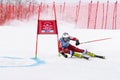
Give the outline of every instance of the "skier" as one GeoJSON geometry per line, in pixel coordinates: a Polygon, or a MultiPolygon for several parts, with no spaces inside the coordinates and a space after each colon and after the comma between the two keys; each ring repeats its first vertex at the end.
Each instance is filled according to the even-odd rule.
{"type": "Polygon", "coordinates": [[[84,55],[87,55],[91,57],[95,57],[104,58],[104,56],[100,56],[96,55],[93,53],[83,49],[80,49],[74,46],[69,43],[71,39],[72,40],[77,42],[75,44],[76,46],[80,44],[79,40],[76,38],[71,36],[66,32],[64,32],[58,43],[59,45],[59,53],[65,57],[66,58],[69,56],[66,54],[70,54],[72,58],[72,56],[74,56],[79,58],[83,58],[88,59],[90,58],[84,55]],[[82,54],[81,55],[81,53],[82,53],[82,54]]]}

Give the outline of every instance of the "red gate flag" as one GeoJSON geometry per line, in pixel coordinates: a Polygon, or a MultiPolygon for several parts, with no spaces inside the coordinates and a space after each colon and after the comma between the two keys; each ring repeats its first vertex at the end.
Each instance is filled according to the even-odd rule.
{"type": "Polygon", "coordinates": [[[36,44],[35,58],[37,58],[37,54],[38,40],[38,35],[41,34],[56,34],[57,36],[57,41],[58,39],[58,34],[57,25],[57,21],[55,20],[39,20],[38,18],[38,24],[37,31],[36,44]]]}
{"type": "MultiPolygon", "coordinates": [[[[58,40],[58,33],[57,24],[56,11],[55,2],[53,2],[53,6],[51,8],[53,12],[54,10],[54,15],[55,21],[54,19],[52,20],[47,20],[49,19],[45,20],[41,20],[40,17],[40,13],[41,15],[40,11],[42,7],[42,3],[41,6],[39,7],[38,14],[38,23],[37,30],[36,43],[35,57],[36,58],[37,58],[37,54],[38,42],[38,35],[41,34],[56,34],[57,36],[57,40],[58,40]]],[[[58,42],[58,41],[57,41],[57,42],[58,42]]]]}
{"type": "Polygon", "coordinates": [[[57,24],[56,20],[38,20],[38,25],[37,34],[58,34],[57,25],[57,24]]]}

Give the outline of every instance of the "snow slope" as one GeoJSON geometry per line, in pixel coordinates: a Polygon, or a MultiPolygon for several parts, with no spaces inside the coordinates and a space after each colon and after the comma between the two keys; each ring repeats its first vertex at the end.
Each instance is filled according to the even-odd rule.
{"type": "MultiPolygon", "coordinates": [[[[94,30],[78,29],[72,24],[65,22],[58,21],[59,38],[63,32],[67,32],[71,35],[76,37],[82,42],[96,39],[107,38],[105,37],[110,37],[113,39],[103,41],[85,44],[81,44],[81,45],[77,47],[81,48],[86,49],[97,54],[106,56],[105,60],[94,58],[92,58],[88,61],[83,59],[71,58],[66,59],[62,57],[58,57],[57,50],[57,46],[56,35],[39,35],[38,52],[38,58],[44,62],[36,63],[39,65],[25,66],[20,67],[22,66],[20,65],[29,65],[34,63],[34,61],[30,59],[33,58],[35,53],[36,36],[37,26],[37,20],[38,19],[34,18],[28,21],[18,21],[16,20],[12,22],[10,22],[3,26],[0,26],[0,76],[0,80],[120,80],[119,73],[120,75],[120,67],[119,69],[120,63],[120,48],[119,50],[120,45],[119,40],[120,42],[120,30],[113,30],[115,31],[109,30],[94,30]],[[5,64],[14,65],[18,65],[17,67],[15,66],[8,67],[2,66],[3,62],[9,62],[5,64]],[[22,58],[22,61],[18,60],[11,59],[11,62],[9,59],[9,57],[20,58],[22,58]],[[8,60],[6,60],[5,56],[8,57],[8,60]],[[3,58],[1,61],[1,57],[3,58]]],[[[74,45],[74,41],[70,43],[74,45]]]]}

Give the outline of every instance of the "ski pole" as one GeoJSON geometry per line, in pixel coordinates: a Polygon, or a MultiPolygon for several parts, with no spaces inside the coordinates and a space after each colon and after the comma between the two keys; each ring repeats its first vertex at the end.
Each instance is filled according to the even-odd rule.
{"type": "Polygon", "coordinates": [[[79,44],[83,44],[88,43],[101,41],[111,39],[113,38],[103,38],[101,39],[92,40],[90,41],[82,42],[79,44]]]}

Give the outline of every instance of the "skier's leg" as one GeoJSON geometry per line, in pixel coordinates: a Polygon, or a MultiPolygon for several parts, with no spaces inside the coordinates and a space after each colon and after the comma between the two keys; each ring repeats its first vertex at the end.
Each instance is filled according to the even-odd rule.
{"type": "Polygon", "coordinates": [[[88,57],[87,57],[77,52],[72,51],[70,49],[69,55],[70,53],[71,57],[74,56],[78,58],[83,58],[88,60],[90,58],[88,57]]]}
{"type": "Polygon", "coordinates": [[[87,55],[91,57],[96,57],[104,59],[106,58],[104,56],[100,56],[86,50],[82,49],[80,49],[72,45],[70,45],[69,44],[68,49],[74,51],[75,52],[82,53],[82,56],[87,55]]]}
{"type": "Polygon", "coordinates": [[[82,53],[82,55],[87,55],[91,57],[95,57],[96,55],[93,53],[83,49],[80,49],[72,45],[71,46],[70,44],[68,48],[73,51],[76,52],[82,53]]]}
{"type": "Polygon", "coordinates": [[[95,57],[95,54],[91,52],[86,51],[86,55],[90,56],[91,57],[95,57]]]}
{"type": "Polygon", "coordinates": [[[79,57],[77,58],[82,58],[89,59],[89,58],[83,55],[87,53],[85,51],[87,50],[80,49],[72,45],[70,45],[69,44],[68,49],[74,52],[75,53],[71,56],[79,57]],[[80,54],[81,53],[83,54],[80,54]]]}
{"type": "Polygon", "coordinates": [[[71,51],[70,49],[69,54],[72,56],[70,57],[74,56],[78,58],[82,58],[82,54],[80,54],[77,52],[71,51]]]}
{"type": "Polygon", "coordinates": [[[81,54],[86,55],[87,55],[91,57],[95,57],[95,54],[86,50],[85,49],[83,53],[81,54]]]}
{"type": "Polygon", "coordinates": [[[76,52],[83,53],[85,51],[82,49],[80,49],[70,44],[68,47],[68,49],[73,51],[76,52]]]}
{"type": "Polygon", "coordinates": [[[69,51],[70,49],[69,54],[72,56],[76,56],[74,57],[82,58],[82,54],[78,54],[84,52],[83,51],[82,49],[79,49],[74,46],[70,44],[68,47],[69,51]],[[79,52],[80,53],[78,53],[78,52],[79,52]]]}
{"type": "Polygon", "coordinates": [[[90,56],[91,57],[95,57],[105,59],[105,56],[103,56],[97,55],[91,52],[86,51],[86,54],[90,56]]]}
{"type": "Polygon", "coordinates": [[[83,58],[88,60],[90,58],[88,57],[87,57],[77,52],[74,52],[73,56],[80,58],[83,58]]]}

